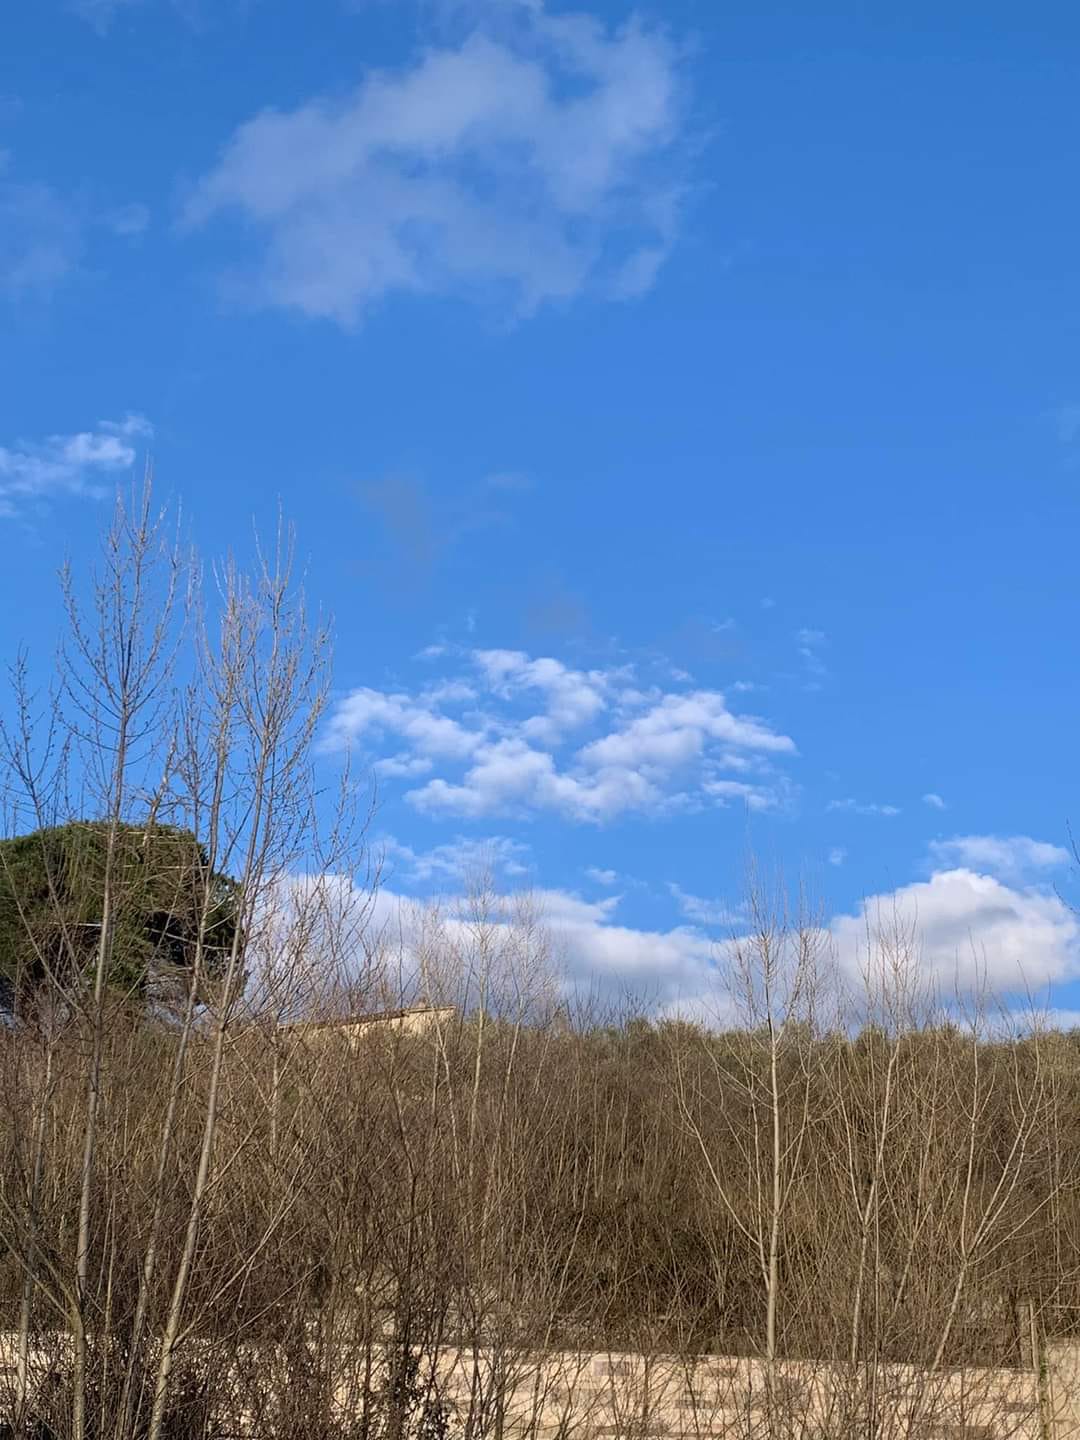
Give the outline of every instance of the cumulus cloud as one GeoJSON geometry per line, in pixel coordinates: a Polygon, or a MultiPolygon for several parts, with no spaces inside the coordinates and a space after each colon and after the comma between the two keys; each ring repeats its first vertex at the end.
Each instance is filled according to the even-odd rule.
{"type": "MultiPolygon", "coordinates": [[[[337,703],[330,720],[325,743],[329,748],[340,747],[361,736],[397,735],[410,743],[415,756],[428,763],[438,759],[465,759],[476,752],[483,740],[486,726],[477,730],[441,713],[439,695],[429,694],[414,698],[402,693],[387,693],[361,686],[337,703]]],[[[408,754],[394,756],[380,762],[400,774],[411,758],[408,754]]]]}
{"type": "Polygon", "coordinates": [[[675,927],[665,930],[640,929],[617,922],[618,896],[590,902],[563,890],[536,891],[537,911],[551,934],[567,988],[613,999],[628,996],[657,1011],[702,1012],[723,1008],[727,1002],[721,990],[715,944],[696,927],[675,927]]]}
{"type": "Polygon", "coordinates": [[[1017,881],[1066,866],[1072,860],[1069,851],[1060,846],[1023,836],[967,835],[932,841],[929,848],[932,861],[937,865],[956,865],[982,871],[1006,880],[1017,881]]]}
{"type": "Polygon", "coordinates": [[[567,300],[588,289],[613,298],[631,298],[650,288],[675,238],[681,190],[675,153],[682,105],[677,50],[663,32],[632,19],[616,29],[585,13],[550,13],[540,0],[510,0],[504,5],[462,9],[475,27],[453,42],[425,48],[413,63],[396,71],[372,71],[345,97],[314,97],[293,110],[266,109],[238,127],[214,168],[197,183],[184,211],[188,225],[201,225],[225,213],[238,216],[261,243],[249,299],[352,325],[372,302],[390,293],[502,296],[522,315],[549,301],[567,300]]]}
{"type": "MultiPolygon", "coordinates": [[[[1036,878],[1004,878],[973,866],[951,865],[924,879],[866,899],[853,913],[836,914],[824,929],[841,975],[860,976],[869,936],[900,933],[911,935],[917,972],[938,988],[946,1004],[957,993],[969,993],[985,985],[1001,997],[1051,994],[1055,986],[1080,978],[1080,920],[1058,895],[1036,878]]],[[[574,975],[585,979],[594,960],[609,946],[604,974],[610,977],[624,962],[632,984],[657,997],[658,1010],[672,1010],[676,993],[703,1014],[720,1015],[730,1012],[730,998],[724,992],[727,947],[740,930],[740,910],[716,898],[696,896],[672,882],[668,890],[691,929],[677,927],[665,932],[635,931],[617,924],[617,899],[602,900],[594,912],[573,912],[568,932],[573,941],[574,975]],[[715,944],[707,941],[701,930],[716,926],[730,933],[715,944]],[[649,970],[649,946],[656,945],[656,965],[649,970]]],[[[1045,871],[1066,860],[1059,848],[1032,842],[1011,845],[1024,864],[1045,871]]],[[[982,847],[987,865],[1002,865],[1002,852],[982,847]]]]}
{"type": "Polygon", "coordinates": [[[108,492],[107,479],[131,470],[137,458],[139,442],[148,440],[153,429],[143,416],[129,415],[120,422],[101,421],[94,429],[65,435],[53,435],[40,442],[20,441],[10,447],[0,446],[0,516],[11,517],[29,505],[63,494],[73,494],[99,497],[108,492]]]}
{"type": "Polygon", "coordinates": [[[357,745],[385,778],[432,773],[427,782],[406,792],[408,801],[422,813],[473,818],[549,811],[578,822],[602,822],[627,813],[656,815],[691,806],[741,804],[762,811],[786,802],[793,787],[775,765],[795,754],[794,742],[760,718],[732,713],[720,692],[696,690],[679,693],[640,688],[628,667],[580,670],[551,657],[534,658],[521,651],[476,649],[469,653],[470,677],[449,676],[415,694],[359,688],[344,696],[333,709],[323,742],[328,749],[357,745]]]}
{"type": "MultiPolygon", "coordinates": [[[[498,973],[501,960],[520,965],[523,945],[514,925],[524,918],[530,931],[529,953],[538,960],[547,953],[550,977],[566,994],[613,1005],[629,999],[654,1012],[714,1016],[728,1008],[714,944],[695,927],[646,930],[619,922],[617,895],[591,901],[561,889],[536,889],[525,896],[487,895],[481,905],[487,931],[484,964],[498,973]]],[[[318,1000],[320,981],[349,978],[383,979],[406,995],[440,992],[454,1002],[473,982],[477,967],[469,959],[476,941],[478,909],[459,888],[430,905],[385,884],[374,893],[355,888],[349,877],[297,875],[279,887],[259,933],[254,960],[256,1001],[272,993],[283,955],[292,955],[285,937],[300,908],[317,894],[324,899],[325,921],[340,933],[332,950],[337,966],[321,966],[317,943],[310,958],[310,995],[318,1000]]],[[[436,860],[434,879],[460,879],[455,865],[445,872],[436,860]]],[[[546,990],[542,964],[537,966],[527,982],[546,990]]],[[[400,847],[406,860],[416,853],[400,847]]]]}
{"type": "Polygon", "coordinates": [[[607,675],[600,671],[584,672],[572,669],[549,657],[531,659],[525,652],[504,650],[483,650],[475,652],[475,660],[494,694],[506,698],[537,691],[545,704],[544,714],[529,717],[522,725],[522,733],[536,740],[553,742],[567,730],[578,728],[594,719],[605,706],[609,683],[607,675]]]}
{"type": "Polygon", "coordinates": [[[613,766],[670,768],[701,757],[709,742],[719,742],[737,748],[787,754],[794,753],[794,742],[753,718],[735,716],[729,711],[722,693],[698,691],[687,695],[667,694],[627,726],[585,747],[580,755],[587,765],[599,768],[613,766]]]}
{"type": "MultiPolygon", "coordinates": [[[[880,935],[909,935],[915,972],[936,987],[944,1004],[987,986],[1000,998],[1031,996],[1044,1004],[1043,1024],[1075,1025],[1074,1012],[1054,1009],[1054,987],[1080,977],[1080,921],[1056,894],[1037,884],[1012,884],[973,869],[956,867],[867,899],[852,913],[836,914],[820,932],[841,975],[858,985],[868,946],[880,935]]],[[[547,932],[553,957],[566,990],[612,1000],[630,996],[657,1015],[680,1014],[712,1023],[739,1020],[727,983],[731,947],[744,922],[740,911],[715,898],[698,896],[672,882],[668,890],[686,924],[644,929],[623,921],[621,894],[588,899],[568,890],[538,888],[521,897],[493,898],[492,925],[508,931],[516,913],[524,913],[547,932]],[[715,940],[707,931],[727,931],[715,940]]],[[[442,931],[464,952],[472,942],[471,903],[464,893],[467,879],[479,871],[512,881],[525,866],[527,851],[518,841],[496,835],[479,839],[464,836],[424,851],[390,838],[380,848],[393,868],[376,895],[355,891],[344,877],[299,877],[300,894],[317,879],[332,896],[335,883],[344,888],[326,915],[342,915],[353,936],[358,965],[373,952],[374,937],[381,932],[394,950],[395,970],[408,980],[431,914],[400,886],[444,890],[437,914],[442,931]]],[[[619,881],[616,871],[593,869],[589,877],[607,888],[619,881]]],[[[268,954],[282,949],[268,936],[268,954]]]]}
{"type": "MultiPolygon", "coordinates": [[[[955,869],[868,899],[853,913],[834,916],[821,935],[831,948],[841,974],[859,984],[869,934],[907,928],[914,937],[914,960],[920,974],[937,987],[944,1002],[987,985],[1000,997],[1046,994],[1080,974],[1080,923],[1056,896],[1035,889],[1008,887],[992,877],[955,869]]],[[[612,1000],[629,995],[657,1015],[678,1014],[711,1022],[739,1019],[728,983],[731,938],[739,933],[740,915],[719,901],[698,897],[672,886],[672,896],[690,924],[645,929],[621,921],[619,895],[587,900],[569,891],[541,888],[530,893],[528,912],[546,928],[565,990],[612,1000]],[[718,928],[730,933],[714,939],[707,931],[718,928]]],[[[384,886],[373,905],[373,920],[408,951],[416,919],[415,900],[384,886]]],[[[451,932],[458,925],[464,941],[467,903],[452,894],[442,905],[451,932]]],[[[459,873],[452,867],[443,872],[436,861],[431,878],[452,883],[459,873]]],[[[1069,1015],[1049,1009],[1046,1023],[1075,1023],[1069,1015]]],[[[505,903],[507,925],[513,905],[505,903]]]]}
{"type": "Polygon", "coordinates": [[[602,821],[628,811],[656,811],[663,808],[666,796],[655,782],[624,766],[609,766],[594,772],[559,770],[555,755],[530,745],[520,738],[512,735],[483,746],[459,784],[436,778],[420,789],[409,792],[408,799],[421,811],[433,814],[456,814],[475,818],[498,814],[550,809],[574,821],[602,821]]]}
{"type": "Polygon", "coordinates": [[[854,915],[835,917],[829,927],[842,963],[856,974],[869,934],[896,925],[914,935],[920,969],[925,976],[939,983],[946,996],[954,984],[965,990],[985,982],[1000,993],[1018,993],[1068,979],[1078,974],[1080,924],[1069,907],[1056,895],[1034,886],[1012,886],[995,877],[966,867],[937,871],[931,878],[867,900],[854,915]]]}

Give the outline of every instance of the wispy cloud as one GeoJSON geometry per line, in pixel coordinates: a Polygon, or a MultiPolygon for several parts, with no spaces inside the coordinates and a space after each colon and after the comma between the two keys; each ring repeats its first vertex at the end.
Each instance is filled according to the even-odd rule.
{"type": "Polygon", "coordinates": [[[5,178],[4,156],[0,153],[0,294],[9,299],[28,297],[42,298],[51,295],[76,267],[83,251],[83,228],[80,218],[53,187],[41,183],[21,182],[5,178]]]}
{"type": "Polygon", "coordinates": [[[831,866],[838,867],[843,866],[846,861],[848,852],[845,847],[837,846],[830,849],[828,856],[828,861],[831,866]]]}
{"type": "Polygon", "coordinates": [[[830,800],[825,808],[829,812],[845,812],[868,817],[875,816],[889,818],[895,817],[901,813],[900,807],[890,804],[882,804],[874,802],[863,802],[849,796],[848,798],[830,800]]]}
{"type": "Polygon", "coordinates": [[[70,0],[69,9],[73,14],[86,21],[100,34],[105,34],[121,12],[143,2],[141,0],[70,0]]]}
{"type": "Polygon", "coordinates": [[[587,867],[584,874],[595,883],[608,888],[612,887],[619,883],[619,875],[617,871],[609,868],[587,867]]]}
{"type": "Polygon", "coordinates": [[[684,890],[677,883],[669,882],[668,889],[683,916],[693,924],[706,928],[731,928],[744,924],[745,917],[742,911],[721,899],[697,896],[684,890]]]}
{"type": "Polygon", "coordinates": [[[139,442],[147,440],[153,432],[149,422],[142,416],[129,415],[121,422],[101,421],[94,429],[65,435],[53,435],[40,442],[19,441],[10,447],[0,447],[0,516],[11,517],[27,507],[62,494],[73,494],[99,497],[108,491],[107,479],[131,470],[137,458],[139,442]]]}
{"type": "Polygon", "coordinates": [[[962,866],[1013,881],[1019,881],[1067,866],[1072,858],[1069,851],[1061,846],[1024,836],[1000,836],[992,835],[965,835],[932,841],[929,848],[934,865],[962,866]]]}
{"type": "Polygon", "coordinates": [[[101,217],[101,224],[117,237],[130,238],[141,236],[150,225],[150,212],[147,206],[138,202],[132,202],[104,212],[101,217]]]}
{"type": "Polygon", "coordinates": [[[930,808],[941,811],[947,809],[946,803],[942,796],[934,792],[927,792],[922,798],[924,804],[930,808]]]}
{"type": "Polygon", "coordinates": [[[157,8],[173,13],[191,25],[197,25],[224,10],[231,9],[241,14],[250,0],[212,0],[209,5],[206,0],[118,0],[117,0],[69,0],[68,8],[72,14],[90,24],[101,37],[107,35],[116,21],[125,13],[139,9],[145,4],[150,8],[157,8]]]}
{"type": "Polygon", "coordinates": [[[401,880],[422,886],[449,881],[458,885],[489,876],[504,876],[510,879],[518,879],[527,874],[528,845],[505,836],[496,835],[482,838],[460,836],[426,850],[418,850],[392,837],[386,837],[374,847],[389,867],[391,884],[401,880]]]}
{"type": "Polygon", "coordinates": [[[789,808],[793,798],[792,788],[780,777],[772,777],[768,783],[759,784],[727,778],[708,778],[703,783],[703,791],[721,806],[736,805],[740,804],[752,812],[774,811],[789,808]]]}
{"type": "Polygon", "coordinates": [[[758,717],[732,712],[721,692],[689,689],[679,692],[640,687],[627,666],[582,670],[553,658],[506,650],[475,650],[468,653],[469,670],[412,693],[358,688],[343,698],[332,713],[324,743],[330,748],[360,745],[384,775],[433,772],[425,784],[406,792],[410,804],[427,814],[471,817],[552,811],[574,821],[601,822],[627,812],[658,816],[679,808],[742,802],[754,809],[774,808],[790,792],[790,784],[776,766],[796,753],[793,741],[758,717]]]}
{"type": "Polygon", "coordinates": [[[12,171],[10,155],[0,149],[0,298],[10,301],[49,299],[79,268],[91,238],[104,235],[129,241],[141,234],[149,222],[149,212],[138,202],[110,207],[98,204],[84,192],[68,196],[52,185],[21,178],[12,171]]]}
{"type": "Polygon", "coordinates": [[[828,672],[820,653],[828,644],[827,636],[819,629],[804,627],[795,632],[798,651],[805,673],[811,677],[811,683],[815,686],[828,672]]]}
{"type": "Polygon", "coordinates": [[[648,290],[675,239],[681,191],[675,147],[682,117],[677,49],[664,33],[633,19],[614,29],[586,13],[548,12],[541,0],[509,0],[503,5],[462,8],[475,27],[455,44],[425,48],[413,65],[394,71],[372,72],[345,98],[315,97],[293,111],[267,109],[244,123],[230,139],[216,167],[197,184],[185,208],[186,223],[198,226],[222,214],[237,214],[263,243],[253,278],[238,285],[250,300],[352,325],[371,303],[391,293],[497,296],[519,314],[590,291],[624,299],[648,290]]]}

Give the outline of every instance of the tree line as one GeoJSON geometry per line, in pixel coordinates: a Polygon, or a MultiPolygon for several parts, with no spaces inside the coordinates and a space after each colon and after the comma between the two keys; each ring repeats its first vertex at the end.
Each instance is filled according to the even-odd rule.
{"type": "MultiPolygon", "coordinates": [[[[1073,1335],[1080,1317],[1080,1042],[996,1011],[989,996],[938,997],[923,982],[915,934],[894,923],[867,935],[861,975],[837,975],[821,927],[753,882],[745,929],[718,953],[718,1016],[701,1023],[568,995],[541,913],[480,880],[452,911],[422,906],[391,932],[372,923],[378,872],[366,842],[367,796],[349,777],[328,797],[312,752],[329,678],[326,633],[307,622],[285,535],[249,576],[225,565],[204,614],[200,566],[177,550],[148,490],[119,506],[92,584],[64,576],[70,630],[54,685],[35,695],[27,661],[17,661],[3,734],[11,833],[0,853],[0,1328],[11,1355],[0,1403],[11,1433],[124,1439],[235,1434],[242,1413],[249,1434],[404,1440],[502,1435],[529,1358],[620,1351],[647,1357],[754,1357],[767,1381],[766,1404],[735,1434],[877,1436],[896,1375],[906,1375],[902,1433],[925,1435],[945,1379],[1001,1368],[1036,1372],[1044,1339],[1073,1335]],[[824,1429],[791,1396],[791,1365],[827,1363],[847,1380],[824,1429]],[[418,1001],[449,1011],[423,1030],[307,1024],[418,1001]],[[450,1397],[435,1362],[450,1350],[468,1364],[468,1386],[450,1397]]],[[[624,1432],[651,1434],[644,1411],[624,1432]]]]}

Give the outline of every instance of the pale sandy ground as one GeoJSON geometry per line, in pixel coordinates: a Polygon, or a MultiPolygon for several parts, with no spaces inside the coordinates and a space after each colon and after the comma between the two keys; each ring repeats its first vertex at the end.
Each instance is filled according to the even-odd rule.
{"type": "MultiPolygon", "coordinates": [[[[764,1366],[755,1360],[706,1357],[692,1363],[665,1356],[557,1352],[544,1357],[445,1348],[434,1359],[437,1387],[447,1406],[450,1436],[461,1435],[470,1414],[477,1434],[536,1440],[651,1440],[751,1440],[768,1434],[815,1440],[847,1432],[855,1393],[865,1400],[871,1392],[869,1376],[836,1365],[789,1362],[779,1366],[775,1386],[784,1418],[770,1422],[764,1366]],[[506,1399],[500,1416],[491,1398],[498,1388],[506,1399]]],[[[926,1376],[907,1366],[878,1367],[872,1386],[875,1432],[885,1440],[913,1435],[930,1440],[1080,1440],[1080,1344],[1055,1343],[1048,1348],[1048,1373],[1041,1397],[1035,1375],[1020,1370],[945,1371],[928,1384],[926,1376]]],[[[276,1356],[250,1351],[243,1366],[246,1378],[237,1382],[233,1421],[238,1435],[254,1435],[251,1385],[262,1391],[255,1407],[289,1384],[276,1356]]],[[[16,1355],[14,1335],[0,1333],[0,1414],[8,1408],[16,1355]]],[[[33,1352],[32,1371],[42,1376],[69,1346],[59,1337],[33,1352]]],[[[358,1411],[358,1397],[345,1382],[338,1389],[335,1408],[341,1416],[358,1411]]],[[[342,1375],[352,1369],[343,1353],[342,1375]]],[[[862,1435],[872,1433],[863,1418],[862,1435]]]]}

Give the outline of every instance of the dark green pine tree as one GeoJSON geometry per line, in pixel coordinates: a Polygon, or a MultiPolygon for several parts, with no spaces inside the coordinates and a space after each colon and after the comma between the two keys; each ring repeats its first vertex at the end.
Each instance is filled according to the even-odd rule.
{"type": "MultiPolygon", "coordinates": [[[[235,881],[210,869],[205,848],[185,829],[156,823],[120,826],[113,867],[114,922],[108,983],[116,990],[137,999],[191,976],[202,928],[202,998],[207,998],[227,965],[239,924],[239,891],[235,881]]],[[[105,884],[108,827],[105,822],[75,821],[0,841],[0,1008],[9,1012],[34,1006],[47,990],[75,991],[92,977],[100,938],[105,884]]]]}

